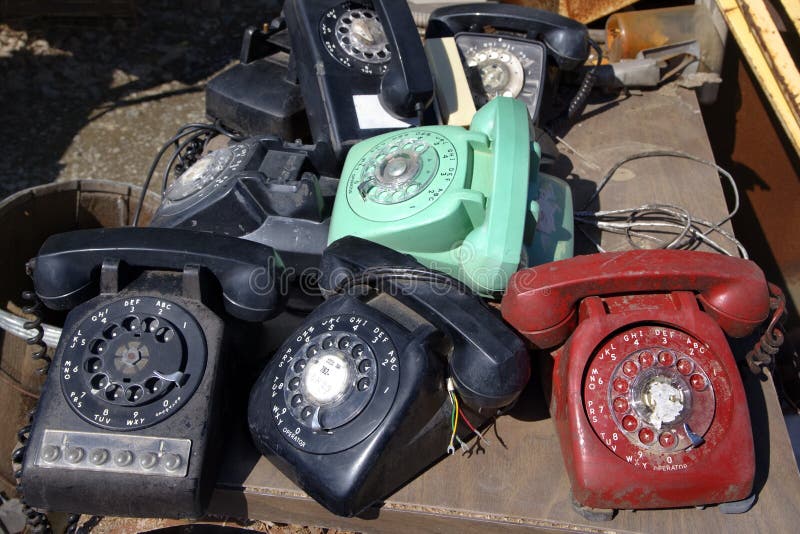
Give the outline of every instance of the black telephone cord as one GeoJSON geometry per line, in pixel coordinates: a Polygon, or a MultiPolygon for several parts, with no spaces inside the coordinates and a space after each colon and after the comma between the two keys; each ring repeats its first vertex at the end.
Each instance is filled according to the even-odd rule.
{"type": "Polygon", "coordinates": [[[567,114],[567,118],[570,123],[574,121],[581,116],[587,105],[589,96],[597,78],[597,70],[600,66],[602,62],[603,56],[602,50],[598,44],[590,38],[587,43],[595,50],[597,57],[595,66],[586,72],[578,91],[569,104],[567,114]]]}

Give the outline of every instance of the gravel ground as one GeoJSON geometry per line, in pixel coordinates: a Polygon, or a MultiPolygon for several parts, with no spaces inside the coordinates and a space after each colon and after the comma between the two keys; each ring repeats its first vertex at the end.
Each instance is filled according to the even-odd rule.
{"type": "Polygon", "coordinates": [[[157,149],[182,123],[205,120],[203,90],[205,82],[236,59],[244,27],[264,21],[277,9],[277,0],[243,0],[216,9],[213,2],[177,2],[138,0],[135,19],[49,18],[9,20],[0,22],[0,144],[6,151],[0,158],[0,197],[29,186],[60,180],[99,178],[141,183],[157,149]]]}

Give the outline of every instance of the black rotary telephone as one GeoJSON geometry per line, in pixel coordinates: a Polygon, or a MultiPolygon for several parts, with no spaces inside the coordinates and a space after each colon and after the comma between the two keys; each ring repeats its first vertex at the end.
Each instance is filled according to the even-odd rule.
{"type": "Polygon", "coordinates": [[[284,265],[299,273],[308,268],[316,268],[327,241],[330,214],[339,179],[318,175],[311,155],[304,146],[284,143],[270,136],[251,139],[212,151],[199,160],[171,184],[150,224],[156,227],[182,228],[239,237],[271,246],[277,251],[284,265]]]}
{"type": "Polygon", "coordinates": [[[414,125],[438,123],[436,115],[431,106],[434,86],[420,37],[406,2],[383,0],[287,0],[284,5],[284,16],[291,43],[292,67],[296,70],[314,143],[330,155],[322,172],[337,174],[349,148],[358,141],[389,131],[414,125]]]}
{"type": "Polygon", "coordinates": [[[322,257],[320,285],[329,296],[286,341],[266,367],[251,392],[248,416],[250,428],[256,447],[311,496],[335,514],[353,516],[398,489],[447,452],[456,435],[450,419],[458,412],[476,428],[514,402],[530,378],[530,361],[524,342],[481,299],[449,276],[426,269],[410,257],[357,237],[345,237],[331,244],[322,257]]]}
{"type": "Polygon", "coordinates": [[[448,6],[436,9],[431,15],[426,32],[426,45],[437,86],[437,99],[444,121],[449,124],[468,125],[475,110],[496,96],[507,96],[520,99],[527,105],[533,123],[537,123],[543,96],[552,91],[546,72],[548,64],[556,70],[572,71],[582,66],[589,56],[588,30],[584,25],[574,20],[546,11],[514,5],[489,3],[448,6]]]}
{"type": "Polygon", "coordinates": [[[100,515],[169,517],[201,517],[214,485],[221,447],[223,370],[235,336],[236,320],[263,321],[281,310],[281,295],[277,292],[275,254],[270,247],[226,236],[208,235],[199,240],[196,231],[152,228],[121,228],[69,232],[48,238],[31,264],[37,297],[51,310],[70,310],[36,412],[24,456],[20,483],[27,503],[35,508],[100,515]]]}

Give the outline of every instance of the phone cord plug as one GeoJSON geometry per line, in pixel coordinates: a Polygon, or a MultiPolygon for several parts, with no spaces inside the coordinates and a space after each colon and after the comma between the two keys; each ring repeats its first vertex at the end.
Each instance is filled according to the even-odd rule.
{"type": "Polygon", "coordinates": [[[602,51],[598,44],[589,38],[588,43],[595,51],[597,55],[596,66],[587,71],[577,92],[569,104],[567,116],[568,121],[572,122],[581,116],[588,102],[588,98],[597,78],[597,69],[601,64],[603,57],[602,51]]]}
{"type": "Polygon", "coordinates": [[[751,372],[757,375],[762,374],[762,369],[766,367],[771,369],[774,363],[774,357],[779,351],[784,341],[783,322],[786,315],[786,300],[782,291],[776,284],[768,283],[770,295],[770,308],[772,312],[771,319],[766,329],[754,347],[746,356],[746,360],[751,372]]]}

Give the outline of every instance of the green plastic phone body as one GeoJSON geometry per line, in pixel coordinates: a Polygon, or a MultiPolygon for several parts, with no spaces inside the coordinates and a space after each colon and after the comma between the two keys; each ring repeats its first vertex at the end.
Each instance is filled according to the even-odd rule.
{"type": "Polygon", "coordinates": [[[521,267],[571,257],[573,248],[573,221],[571,192],[564,181],[538,172],[540,153],[538,145],[531,142],[528,111],[523,103],[510,98],[498,97],[476,112],[469,129],[455,126],[425,126],[380,135],[354,145],[346,159],[333,210],[328,243],[350,234],[364,238],[412,255],[426,266],[453,276],[483,295],[492,296],[504,291],[509,277],[521,267]]]}

